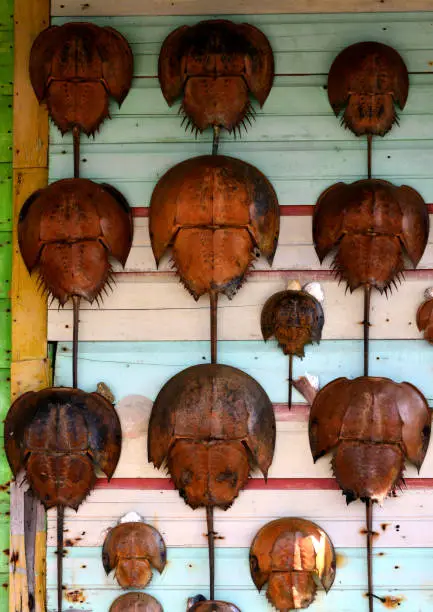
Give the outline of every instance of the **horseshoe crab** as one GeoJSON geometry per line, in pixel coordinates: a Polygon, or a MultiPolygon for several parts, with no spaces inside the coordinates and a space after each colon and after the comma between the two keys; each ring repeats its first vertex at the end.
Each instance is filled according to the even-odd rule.
{"type": "Polygon", "coordinates": [[[315,208],[313,218],[313,239],[316,252],[321,263],[331,251],[336,250],[333,265],[337,277],[347,282],[348,289],[352,292],[362,285],[364,289],[364,374],[368,375],[368,346],[370,297],[372,287],[386,293],[401,276],[405,267],[403,255],[407,255],[415,268],[419,262],[427,244],[429,229],[429,219],[427,206],[418,192],[407,186],[398,187],[386,181],[375,179],[366,179],[349,184],[337,183],[321,194],[315,208]]]}
{"type": "Polygon", "coordinates": [[[336,567],[336,557],[331,541],[325,532],[313,522],[298,518],[283,518],[272,521],[259,530],[250,548],[250,572],[255,585],[260,592],[266,583],[268,583],[266,596],[271,605],[278,610],[284,611],[307,608],[314,601],[319,583],[328,592],[334,582],[336,567]]]}
{"type": "Polygon", "coordinates": [[[62,576],[64,508],[69,507],[76,510],[94,487],[96,480],[96,467],[100,468],[110,480],[118,463],[121,447],[121,429],[119,420],[113,405],[100,395],[70,388],[48,388],[41,391],[25,393],[12,404],[5,419],[5,452],[14,477],[23,469],[32,492],[42,503],[46,510],[57,506],[57,568],[58,612],[62,610],[62,576]]]}
{"type": "Polygon", "coordinates": [[[153,597],[147,594],[139,592],[133,592],[131,593],[127,593],[117,598],[110,606],[109,612],[163,612],[163,609],[159,602],[153,597]]]}
{"type": "Polygon", "coordinates": [[[191,508],[206,507],[208,530],[210,577],[210,599],[214,600],[214,543],[213,508],[228,509],[247,482],[251,471],[257,467],[266,479],[273,456],[275,444],[275,419],[272,404],[262,387],[252,378],[243,372],[230,366],[215,364],[204,364],[187,368],[168,381],[160,391],[154,403],[149,423],[148,438],[148,457],[158,470],[165,464],[180,495],[191,508]]]}
{"type": "Polygon", "coordinates": [[[358,136],[365,135],[385,135],[398,120],[395,110],[395,104],[403,111],[407,101],[409,86],[409,80],[407,68],[399,53],[394,49],[384,44],[376,42],[360,42],[347,47],[337,56],[332,65],[328,77],[328,98],[336,116],[342,115],[342,123],[358,136]]]}
{"type": "Polygon", "coordinates": [[[121,523],[109,531],[103,545],[102,556],[103,565],[107,575],[115,569],[115,576],[121,588],[143,588],[148,585],[152,578],[152,566],[161,574],[166,564],[166,550],[164,542],[159,532],[151,526],[139,521],[121,523]]]}
{"type": "Polygon", "coordinates": [[[32,194],[24,204],[20,212],[18,224],[18,238],[21,253],[29,273],[38,270],[41,286],[63,306],[71,297],[74,311],[73,386],[77,387],[77,354],[79,305],[82,298],[90,302],[97,301],[110,282],[111,274],[110,255],[125,265],[131,246],[133,232],[131,211],[124,197],[113,187],[107,184],[99,185],[87,179],[64,179],[32,194]]]}
{"type": "Polygon", "coordinates": [[[109,96],[113,97],[120,106],[128,93],[131,85],[133,70],[133,57],[132,52],[125,38],[117,31],[109,27],[100,27],[90,23],[79,22],[49,27],[38,35],[33,44],[30,54],[30,79],[38,101],[46,103],[50,116],[62,134],[72,130],[74,141],[74,176],[79,177],[79,143],[81,131],[89,136],[96,132],[105,118],[109,117],[109,96]]]}
{"type": "Polygon", "coordinates": [[[240,612],[239,608],[233,604],[227,602],[212,600],[214,601],[206,600],[201,594],[195,597],[188,600],[187,609],[188,612],[240,612]]]}
{"type": "Polygon", "coordinates": [[[424,332],[424,339],[428,341],[429,343],[433,343],[433,292],[431,288],[430,288],[425,291],[425,300],[418,309],[416,317],[417,324],[418,330],[424,332]]]}
{"type": "Polygon", "coordinates": [[[261,317],[261,330],[265,342],[274,335],[284,353],[289,356],[289,393],[288,408],[292,408],[293,356],[304,357],[304,348],[307,343],[320,343],[324,320],[324,314],[320,301],[308,291],[308,285],[301,291],[299,283],[299,289],[290,289],[276,293],[267,300],[262,310],[261,317]]]}
{"type": "Polygon", "coordinates": [[[373,502],[382,503],[384,499],[402,485],[405,460],[411,462],[419,470],[424,460],[429,444],[431,428],[431,413],[426,400],[417,388],[405,382],[399,384],[389,379],[363,376],[352,380],[339,378],[331,382],[319,391],[311,407],[309,425],[310,446],[314,461],[328,453],[332,453],[332,467],[338,483],[349,503],[359,498],[366,503],[367,532],[368,584],[369,610],[373,611],[372,558],[373,531],[372,526],[373,502]]]}
{"type": "Polygon", "coordinates": [[[192,26],[182,26],[170,33],[163,43],[159,57],[158,74],[162,92],[168,104],[172,106],[176,99],[183,95],[181,110],[187,128],[201,132],[212,125],[217,138],[221,127],[231,132],[237,129],[240,136],[242,126],[246,129],[246,122],[250,123],[255,114],[250,101],[250,94],[256,98],[262,107],[272,87],[274,72],[274,62],[272,50],[268,40],[260,30],[248,24],[236,24],[227,20],[207,20],[192,26]]]}
{"type": "Polygon", "coordinates": [[[225,294],[230,300],[244,282],[255,256],[263,255],[271,266],[276,249],[279,231],[279,208],[275,191],[266,177],[253,166],[237,159],[218,155],[198,157],[184,161],[170,169],[159,181],[153,192],[150,207],[150,232],[151,244],[157,265],[168,248],[172,247],[173,262],[183,284],[196,300],[205,293],[209,293],[211,305],[211,337],[212,361],[216,363],[217,320],[216,316],[218,294],[225,294]]]}

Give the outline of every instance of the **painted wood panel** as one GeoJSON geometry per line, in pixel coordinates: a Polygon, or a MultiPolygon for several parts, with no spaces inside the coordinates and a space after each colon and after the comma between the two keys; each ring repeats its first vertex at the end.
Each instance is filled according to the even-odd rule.
{"type": "MultiPolygon", "coordinates": [[[[378,548],[375,552],[375,584],[379,593],[401,599],[398,609],[415,612],[417,606],[430,601],[432,596],[429,588],[425,588],[417,592],[410,586],[415,582],[429,583],[429,566],[433,559],[433,550],[428,548],[406,549],[390,549],[378,548]]],[[[113,577],[106,577],[100,561],[101,548],[87,548],[68,548],[64,562],[65,568],[65,599],[71,609],[89,610],[107,609],[111,601],[121,593],[113,577]],[[72,599],[85,599],[81,603],[72,599]]],[[[207,593],[207,550],[194,548],[179,549],[168,547],[168,566],[161,576],[155,573],[148,591],[160,600],[167,610],[184,609],[187,597],[200,592],[207,593]]],[[[269,609],[266,604],[264,594],[256,593],[250,578],[247,548],[218,548],[216,552],[216,569],[219,584],[218,593],[237,603],[244,610],[264,611],[269,609]]],[[[365,587],[364,580],[365,550],[359,548],[336,548],[338,563],[336,580],[332,592],[327,596],[320,592],[316,602],[309,610],[331,610],[328,606],[334,605],[334,611],[347,610],[348,590],[353,607],[349,610],[363,610],[364,602],[362,594],[365,587]]],[[[48,559],[48,582],[49,610],[55,610],[55,595],[53,580],[55,573],[55,558],[54,549],[50,547],[48,559]]]]}
{"type": "MultiPolygon", "coordinates": [[[[84,304],[80,314],[80,337],[82,341],[159,341],[207,340],[209,336],[209,298],[203,297],[196,302],[179,282],[177,278],[160,280],[133,275],[121,276],[117,281],[114,291],[103,300],[101,307],[84,304]]],[[[219,339],[224,340],[261,340],[260,315],[264,303],[272,294],[287,288],[287,280],[271,277],[267,279],[251,277],[232,300],[222,297],[219,301],[218,309],[219,339]]],[[[417,328],[415,319],[418,306],[423,301],[425,288],[433,285],[433,279],[407,278],[390,297],[374,292],[372,298],[371,337],[377,339],[421,339],[422,335],[417,328]]],[[[362,292],[346,293],[344,285],[332,280],[325,280],[320,283],[324,291],[326,315],[322,338],[327,340],[346,339],[360,339],[362,335],[363,302],[362,292]],[[345,317],[341,316],[342,309],[349,314],[345,317]]],[[[48,338],[53,341],[72,341],[72,311],[70,307],[60,309],[53,303],[49,312],[48,338]]],[[[300,278],[301,282],[309,282],[302,272],[292,271],[293,278],[300,278]]]]}
{"type": "MultiPolygon", "coordinates": [[[[217,547],[248,547],[258,529],[267,522],[282,516],[301,516],[319,523],[327,532],[337,547],[362,547],[365,542],[365,505],[361,502],[356,502],[347,507],[346,502],[340,491],[289,490],[276,492],[269,487],[263,490],[244,490],[230,509],[225,512],[217,509],[215,513],[215,530],[219,533],[217,547]]],[[[97,489],[89,496],[88,501],[79,508],[78,512],[67,511],[65,542],[75,547],[88,546],[101,546],[108,530],[128,511],[135,510],[159,530],[169,546],[182,547],[206,547],[206,523],[204,510],[191,510],[174,490],[135,490],[97,489]]],[[[395,498],[386,499],[382,507],[375,507],[374,514],[375,546],[389,548],[433,547],[433,533],[429,526],[433,518],[433,489],[408,489],[395,498]]],[[[55,513],[48,511],[48,545],[55,546],[55,513]]]]}
{"type": "MultiPolygon", "coordinates": [[[[68,513],[64,535],[67,546],[65,608],[98,612],[107,609],[118,591],[98,563],[103,535],[127,510],[137,510],[162,531],[169,546],[169,570],[150,589],[170,612],[184,609],[186,597],[201,590],[208,594],[203,511],[192,512],[171,488],[166,475],[146,464],[146,425],[152,401],[166,380],[188,365],[209,362],[207,299],[195,302],[168,271],[168,259],[157,273],[149,244],[146,211],[156,180],[175,163],[210,151],[210,133],[196,137],[180,128],[179,103],[169,110],[161,95],[156,77],[157,54],[162,40],[176,26],[199,21],[199,17],[99,17],[93,21],[119,29],[130,39],[136,60],[133,88],[121,109],[111,105],[112,121],[107,121],[94,140],[83,139],[81,151],[82,176],[117,186],[136,210],[134,246],[124,274],[115,267],[117,286],[98,311],[95,306],[82,305],[79,365],[80,386],[92,392],[102,380],[114,391],[124,433],[124,447],[115,478],[108,487],[102,480],[78,513],[68,513]]],[[[273,341],[265,344],[260,339],[259,314],[265,299],[295,275],[304,282],[320,277],[325,291],[326,326],[321,346],[308,347],[304,361],[295,360],[295,377],[307,373],[317,375],[322,386],[337,376],[358,376],[362,369],[361,294],[347,295],[330,276],[328,263],[321,272],[311,242],[311,210],[299,209],[299,214],[283,217],[279,249],[272,272],[259,261],[247,284],[231,302],[221,299],[219,361],[244,369],[263,385],[277,409],[277,446],[268,489],[259,489],[259,474],[227,513],[217,512],[218,548],[218,594],[249,611],[270,610],[269,604],[250,587],[246,551],[254,533],[266,521],[285,514],[306,516],[325,526],[339,549],[341,570],[334,591],[326,598],[321,594],[312,610],[339,612],[364,610],[364,506],[359,502],[348,507],[332,480],[328,458],[312,464],[307,435],[307,407],[302,403],[289,415],[286,409],[288,363],[273,341]]],[[[420,191],[426,201],[433,204],[433,179],[431,173],[433,122],[433,14],[388,15],[238,16],[234,19],[257,24],[269,37],[275,51],[277,75],[273,91],[252,128],[239,140],[224,134],[219,152],[252,162],[272,180],[282,206],[312,205],[324,189],[337,180],[352,181],[366,176],[366,144],[341,127],[329,108],[326,91],[326,74],[333,58],[342,47],[363,39],[380,40],[400,50],[411,72],[411,94],[398,126],[385,139],[374,139],[373,173],[398,184],[408,183],[420,191]]],[[[396,499],[390,499],[375,511],[377,594],[385,598],[383,604],[411,612],[425,611],[433,604],[433,573],[429,569],[433,546],[431,527],[433,520],[433,454],[430,450],[420,475],[408,468],[409,487],[396,499]]],[[[373,295],[371,373],[416,383],[433,405],[432,347],[420,339],[413,319],[426,287],[433,284],[433,248],[430,242],[419,272],[407,273],[407,280],[390,299],[373,295]]],[[[57,343],[55,384],[71,384],[71,310],[49,310],[49,338],[57,343]]],[[[72,141],[51,128],[49,181],[70,176],[72,164],[72,141]]],[[[54,609],[54,521],[49,512],[49,610],[54,609]]],[[[53,4],[57,14],[70,14],[73,0],[53,4]]],[[[97,7],[92,0],[77,11],[85,20],[97,7]]]]}
{"type": "MultiPolygon", "coordinates": [[[[78,368],[81,387],[88,392],[94,390],[99,381],[105,381],[110,387],[118,400],[129,394],[142,394],[153,400],[164,383],[182,369],[195,364],[210,362],[209,342],[202,341],[186,342],[149,342],[127,343],[121,342],[91,343],[83,342],[80,347],[78,368]]],[[[408,380],[420,388],[431,403],[433,402],[433,378],[431,374],[433,363],[432,347],[424,341],[386,340],[372,340],[370,349],[371,376],[387,376],[398,381],[408,380]]],[[[288,366],[287,359],[277,347],[275,342],[249,341],[244,342],[220,341],[219,346],[219,361],[243,370],[255,378],[264,388],[273,402],[282,403],[287,400],[287,378],[288,366]]],[[[362,341],[335,341],[329,340],[308,348],[304,360],[294,360],[294,378],[307,373],[319,376],[321,386],[339,376],[353,377],[359,375],[362,368],[362,341]]],[[[59,343],[56,361],[56,385],[67,385],[71,384],[71,343],[59,343]]],[[[299,395],[294,395],[294,402],[302,401],[299,395]]]]}

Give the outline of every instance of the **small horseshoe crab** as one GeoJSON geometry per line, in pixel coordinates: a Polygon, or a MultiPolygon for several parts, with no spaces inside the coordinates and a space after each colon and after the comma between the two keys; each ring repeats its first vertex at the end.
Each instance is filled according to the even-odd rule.
{"type": "Polygon", "coordinates": [[[262,527],[255,537],[250,549],[250,570],[255,585],[259,591],[268,583],[266,597],[273,607],[284,612],[294,609],[308,608],[315,598],[318,584],[328,592],[334,582],[336,567],[336,557],[331,541],[325,532],[316,524],[301,518],[281,518],[273,521],[262,527]]]}
{"type": "Polygon", "coordinates": [[[130,522],[122,522],[109,531],[105,539],[102,552],[102,559],[104,568],[107,575],[115,569],[115,578],[122,588],[145,588],[152,579],[152,566],[161,574],[166,564],[166,548],[163,540],[159,532],[151,526],[140,521],[132,521],[130,522]]]}

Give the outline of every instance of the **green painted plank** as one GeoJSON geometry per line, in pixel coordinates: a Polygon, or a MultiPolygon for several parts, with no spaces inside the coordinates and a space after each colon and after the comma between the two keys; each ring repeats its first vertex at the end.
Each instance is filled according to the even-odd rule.
{"type": "MultiPolygon", "coordinates": [[[[358,141],[357,137],[343,127],[335,117],[330,115],[325,116],[317,115],[309,117],[261,115],[248,130],[240,129],[243,142],[250,142],[321,141],[358,141]]],[[[211,143],[213,134],[210,129],[197,136],[181,125],[181,117],[165,116],[159,120],[153,116],[120,116],[114,121],[107,121],[98,134],[97,145],[124,143],[150,143],[191,142],[195,141],[211,143]]],[[[387,141],[415,140],[420,141],[433,139],[433,114],[417,115],[401,114],[399,126],[395,126],[386,136],[387,141]]],[[[52,128],[49,141],[53,144],[71,144],[71,135],[62,136],[58,128],[52,128]]],[[[87,144],[92,145],[90,140],[87,144]]]]}
{"type": "Polygon", "coordinates": [[[2,0],[0,4],[0,22],[1,26],[12,31],[13,29],[13,0],[2,0]]]}
{"type": "MultiPolygon", "coordinates": [[[[9,297],[11,280],[12,252],[12,231],[7,232],[0,232],[0,299],[9,297]]],[[[4,312],[4,305],[0,305],[0,312],[4,312]]],[[[1,359],[0,361],[0,368],[1,366],[1,359]]]]}

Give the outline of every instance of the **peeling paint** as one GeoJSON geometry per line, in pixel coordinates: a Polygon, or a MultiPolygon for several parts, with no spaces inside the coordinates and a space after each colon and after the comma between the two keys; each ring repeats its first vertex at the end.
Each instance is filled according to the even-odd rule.
{"type": "Polygon", "coordinates": [[[83,590],[76,589],[78,590],[68,591],[65,594],[65,598],[68,602],[75,603],[84,603],[86,600],[83,590]]]}

